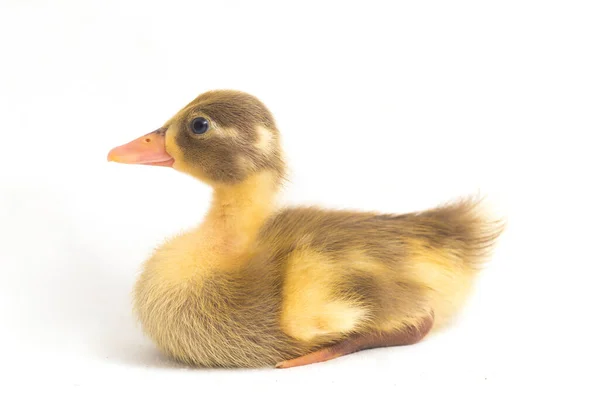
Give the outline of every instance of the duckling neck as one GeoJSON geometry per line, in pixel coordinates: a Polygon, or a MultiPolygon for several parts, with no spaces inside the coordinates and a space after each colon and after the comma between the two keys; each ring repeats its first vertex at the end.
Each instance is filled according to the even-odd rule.
{"type": "Polygon", "coordinates": [[[256,238],[263,224],[276,209],[276,198],[279,187],[279,182],[275,175],[270,173],[261,173],[247,179],[243,182],[235,185],[215,186],[211,205],[201,229],[209,231],[213,238],[218,242],[234,251],[244,252],[256,238]]]}

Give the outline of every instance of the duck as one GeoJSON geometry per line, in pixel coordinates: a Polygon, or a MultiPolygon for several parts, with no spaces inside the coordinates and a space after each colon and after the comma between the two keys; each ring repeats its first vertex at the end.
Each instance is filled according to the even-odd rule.
{"type": "Polygon", "coordinates": [[[491,218],[480,197],[463,197],[423,211],[395,214],[279,204],[278,195],[288,175],[277,122],[263,102],[253,95],[235,90],[212,90],[199,95],[156,130],[108,151],[108,161],[175,169],[212,188],[212,200],[199,225],[165,240],[151,252],[141,269],[132,292],[134,312],[144,334],[168,357],[193,367],[222,368],[291,368],[327,361],[367,349],[413,345],[450,324],[468,300],[479,272],[491,256],[504,227],[503,220],[491,218]]]}

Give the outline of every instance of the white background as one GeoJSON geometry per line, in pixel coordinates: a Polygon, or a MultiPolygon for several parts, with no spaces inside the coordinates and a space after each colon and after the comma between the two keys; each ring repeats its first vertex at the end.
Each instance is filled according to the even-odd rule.
{"type": "Polygon", "coordinates": [[[7,399],[54,394],[67,398],[227,398],[235,396],[297,398],[518,398],[554,394],[578,398],[597,398],[599,238],[598,147],[600,96],[600,15],[596,1],[311,2],[173,1],[154,4],[146,1],[0,1],[0,345],[0,397],[7,399]],[[199,222],[208,205],[210,189],[169,169],[106,163],[107,150],[157,128],[197,94],[218,87],[253,92],[270,107],[279,123],[293,176],[284,196],[288,203],[315,203],[330,207],[405,212],[426,208],[459,196],[482,192],[510,225],[461,319],[451,329],[413,347],[374,350],[299,369],[246,371],[192,370],[165,361],[139,331],[130,312],[130,292],[141,262],[163,238],[199,222]]]}

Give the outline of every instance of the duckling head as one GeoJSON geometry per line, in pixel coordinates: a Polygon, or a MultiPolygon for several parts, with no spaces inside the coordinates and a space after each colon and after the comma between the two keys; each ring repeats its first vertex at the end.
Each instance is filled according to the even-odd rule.
{"type": "Polygon", "coordinates": [[[107,160],[123,163],[172,167],[176,170],[186,173],[212,186],[237,184],[258,173],[271,172],[281,180],[285,167],[279,141],[279,133],[272,115],[262,102],[255,97],[246,93],[230,90],[217,90],[201,94],[177,113],[160,128],[121,146],[116,147],[109,152],[107,160]]]}

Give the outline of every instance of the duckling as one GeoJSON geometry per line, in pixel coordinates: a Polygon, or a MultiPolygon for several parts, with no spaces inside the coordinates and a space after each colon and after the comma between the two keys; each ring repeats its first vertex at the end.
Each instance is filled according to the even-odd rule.
{"type": "Polygon", "coordinates": [[[462,199],[425,211],[398,215],[361,211],[326,210],[315,207],[279,207],[276,198],[286,174],[279,130],[271,113],[262,102],[250,94],[231,90],[215,90],[199,95],[158,129],[110,151],[107,160],[122,163],[171,167],[213,187],[212,202],[201,225],[167,240],[153,252],[144,264],[133,291],[134,309],[145,333],[167,355],[191,366],[252,368],[271,366],[286,368],[321,362],[370,348],[416,344],[431,332],[446,326],[466,302],[476,276],[503,229],[503,222],[487,218],[478,199],[462,199]]]}

